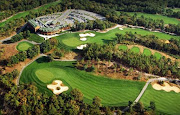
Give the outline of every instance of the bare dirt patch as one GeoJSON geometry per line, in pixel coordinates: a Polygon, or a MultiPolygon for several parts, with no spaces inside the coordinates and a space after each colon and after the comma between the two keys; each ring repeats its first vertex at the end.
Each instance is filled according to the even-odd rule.
{"type": "Polygon", "coordinates": [[[96,75],[106,76],[110,78],[116,79],[120,79],[133,80],[146,81],[146,76],[131,68],[131,69],[125,67],[120,64],[116,63],[116,62],[100,61],[98,62],[94,60],[88,61],[81,62],[83,61],[81,60],[77,66],[78,69],[83,70],[84,66],[87,65],[87,67],[86,71],[91,71],[92,66],[96,67],[95,68],[94,72],[92,73],[96,75]]]}
{"type": "Polygon", "coordinates": [[[17,43],[12,43],[14,44],[0,44],[0,49],[3,49],[4,50],[0,58],[0,60],[8,59],[9,57],[14,55],[18,53],[18,51],[16,49],[17,43]]]}

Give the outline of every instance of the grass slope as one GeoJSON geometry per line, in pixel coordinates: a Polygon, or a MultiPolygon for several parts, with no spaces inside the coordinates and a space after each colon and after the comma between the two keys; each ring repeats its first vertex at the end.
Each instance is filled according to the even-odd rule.
{"type": "Polygon", "coordinates": [[[140,29],[124,28],[124,30],[120,30],[118,28],[114,29],[106,33],[100,33],[92,31],[88,31],[96,34],[96,36],[94,37],[86,37],[89,39],[86,41],[80,41],[79,33],[84,33],[82,32],[72,33],[68,33],[61,35],[57,37],[56,37],[59,41],[61,43],[65,45],[66,46],[70,46],[68,47],[74,48],[79,45],[89,43],[95,43],[102,44],[107,43],[112,40],[116,37],[115,34],[118,33],[125,34],[126,32],[130,32],[134,33],[136,32],[137,34],[146,35],[155,35],[161,39],[166,39],[168,40],[172,38],[179,39],[180,39],[180,36],[174,36],[163,33],[155,32],[148,31],[140,29]]]}
{"type": "Polygon", "coordinates": [[[58,0],[58,1],[46,4],[37,8],[35,8],[31,10],[26,11],[18,13],[5,21],[0,23],[0,27],[4,26],[5,24],[15,19],[19,19],[20,18],[25,17],[31,12],[40,12],[45,9],[49,8],[50,6],[55,5],[59,3],[60,3],[61,0],[58,0]]]}
{"type": "Polygon", "coordinates": [[[133,16],[135,13],[137,14],[137,17],[141,17],[142,15],[146,18],[151,18],[155,20],[160,19],[158,20],[163,20],[165,24],[176,24],[180,23],[180,21],[178,19],[165,16],[153,14],[141,13],[139,12],[125,12],[133,16]]]}
{"type": "Polygon", "coordinates": [[[28,39],[29,41],[33,41],[37,43],[42,43],[44,40],[44,38],[39,36],[39,35],[32,33],[31,33],[30,37],[28,39]]]}
{"type": "Polygon", "coordinates": [[[156,106],[156,109],[161,112],[168,114],[174,115],[178,115],[180,112],[180,104],[179,102],[180,98],[180,94],[178,93],[172,92],[158,91],[153,89],[151,85],[149,85],[147,89],[143,95],[140,101],[144,103],[143,104],[146,106],[149,106],[150,101],[154,101],[156,106]]]}
{"type": "Polygon", "coordinates": [[[57,61],[49,62],[45,62],[46,58],[42,57],[35,61],[27,67],[26,67],[22,73],[20,80],[20,84],[25,83],[30,83],[34,82],[37,86],[40,91],[42,92],[46,92],[51,95],[53,93],[48,89],[46,88],[48,83],[52,83],[53,80],[62,80],[65,86],[66,85],[71,89],[67,91],[69,92],[72,88],[77,88],[81,90],[84,95],[84,98],[85,102],[90,103],[92,102],[92,100],[95,96],[99,96],[102,100],[102,104],[105,105],[125,106],[127,105],[129,100],[133,101],[138,95],[143,87],[145,83],[143,82],[121,80],[118,80],[112,79],[100,76],[96,76],[86,72],[75,69],[73,63],[76,63],[74,62],[63,62],[57,61]],[[53,75],[52,79],[47,79],[41,78],[49,75],[51,76],[52,73],[53,75]],[[45,75],[44,71],[49,74],[45,75]],[[37,76],[37,72],[39,73],[38,78],[37,76]]]}
{"type": "Polygon", "coordinates": [[[24,51],[33,46],[34,45],[28,42],[24,41],[22,42],[20,42],[17,46],[17,50],[22,51],[24,51]]]}

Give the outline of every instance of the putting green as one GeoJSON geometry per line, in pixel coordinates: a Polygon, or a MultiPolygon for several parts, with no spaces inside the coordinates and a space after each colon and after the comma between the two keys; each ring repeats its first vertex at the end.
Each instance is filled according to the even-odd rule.
{"type": "Polygon", "coordinates": [[[121,50],[127,50],[128,49],[127,45],[120,45],[119,48],[121,50]]]}
{"type": "Polygon", "coordinates": [[[35,73],[39,80],[43,82],[44,83],[48,83],[48,82],[53,80],[54,78],[53,72],[52,74],[49,70],[48,72],[48,68],[44,68],[46,69],[40,69],[35,72],[35,73]]]}
{"type": "Polygon", "coordinates": [[[133,46],[135,47],[131,48],[131,51],[135,53],[139,53],[140,51],[139,47],[133,46]]]}
{"type": "Polygon", "coordinates": [[[180,93],[176,93],[172,91],[170,92],[166,92],[161,90],[161,91],[154,90],[150,84],[140,100],[146,107],[148,107],[150,102],[151,101],[155,102],[156,108],[156,110],[165,113],[163,114],[178,115],[180,112],[180,102],[179,104],[180,97],[180,93]]]}
{"type": "Polygon", "coordinates": [[[155,51],[154,56],[159,60],[162,56],[160,53],[156,52],[155,51]]]}
{"type": "Polygon", "coordinates": [[[17,46],[17,50],[22,51],[24,51],[33,46],[34,45],[28,42],[24,41],[22,42],[20,42],[17,46]]]}
{"type": "Polygon", "coordinates": [[[69,90],[65,93],[69,93],[72,89],[73,88],[78,88],[84,95],[84,101],[87,103],[92,103],[92,99],[96,96],[100,97],[102,99],[102,103],[103,105],[114,106],[126,106],[128,105],[128,101],[131,100],[131,101],[135,100],[138,95],[143,87],[145,83],[145,82],[132,81],[124,80],[116,80],[101,76],[96,76],[90,73],[84,71],[78,70],[74,67],[75,62],[63,62],[59,61],[47,62],[45,57],[43,57],[38,59],[24,69],[20,78],[20,84],[25,83],[30,83],[34,82],[38,88],[40,92],[47,93],[51,96],[53,94],[51,90],[47,89],[47,84],[52,83],[53,80],[59,80],[63,81],[63,84],[69,87],[69,90]],[[52,76],[53,73],[53,78],[51,79],[45,79],[44,77],[40,77],[41,75],[43,76],[47,76],[44,74],[48,74],[48,76],[52,76]]]}
{"type": "Polygon", "coordinates": [[[150,50],[145,48],[143,51],[143,55],[150,56],[152,55],[150,54],[152,54],[150,50]]]}

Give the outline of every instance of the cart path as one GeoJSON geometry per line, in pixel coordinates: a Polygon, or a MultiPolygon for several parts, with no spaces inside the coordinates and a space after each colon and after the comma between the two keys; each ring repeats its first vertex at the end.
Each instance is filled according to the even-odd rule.
{"type": "MultiPolygon", "coordinates": [[[[158,76],[160,77],[158,78],[149,79],[146,83],[138,96],[133,103],[133,105],[139,101],[143,95],[147,88],[149,84],[150,83],[154,81],[165,81],[169,80],[163,77],[158,76]]],[[[126,108],[121,111],[124,112],[128,110],[129,108],[129,106],[126,107],[126,108]]]]}

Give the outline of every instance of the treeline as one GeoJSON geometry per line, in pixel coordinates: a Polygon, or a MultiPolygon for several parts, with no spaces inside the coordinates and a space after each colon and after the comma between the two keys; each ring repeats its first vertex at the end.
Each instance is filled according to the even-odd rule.
{"type": "Polygon", "coordinates": [[[35,8],[44,4],[45,4],[56,1],[57,0],[27,0],[29,1],[23,0],[1,0],[0,3],[0,12],[2,12],[2,15],[0,15],[0,20],[2,20],[16,13],[23,11],[29,10],[35,8]]]}
{"type": "Polygon", "coordinates": [[[30,31],[28,30],[21,32],[18,34],[17,34],[10,39],[11,40],[4,41],[4,43],[14,43],[22,40],[23,39],[28,39],[26,38],[30,37],[30,31]]]}
{"type": "Polygon", "coordinates": [[[85,59],[92,60],[90,59],[112,60],[116,61],[124,65],[135,68],[140,71],[142,71],[156,75],[163,76],[167,76],[176,78],[180,78],[180,70],[178,67],[178,63],[176,62],[172,62],[171,59],[163,57],[159,60],[157,60],[157,58],[152,55],[150,56],[146,56],[142,54],[138,54],[134,53],[129,50],[125,51],[119,50],[121,51],[116,51],[114,48],[114,44],[110,43],[111,44],[100,46],[102,45],[94,44],[89,44],[88,47],[83,49],[83,53],[82,53],[85,58],[85,59]]]}
{"type": "Polygon", "coordinates": [[[180,35],[179,29],[180,31],[180,25],[176,25],[172,26],[170,24],[171,28],[168,27],[170,26],[165,27],[164,25],[165,25],[163,20],[154,20],[150,18],[139,17],[138,18],[136,14],[133,16],[128,15],[128,14],[123,12],[119,14],[115,11],[117,11],[117,8],[115,4],[105,4],[91,1],[87,0],[82,1],[80,0],[71,0],[71,5],[70,3],[68,7],[70,7],[76,9],[80,9],[87,10],[93,12],[95,12],[104,16],[110,21],[115,23],[122,24],[127,24],[137,26],[142,26],[146,28],[144,29],[151,29],[153,30],[157,29],[162,31],[171,32],[176,33],[174,34],[180,35]]]}
{"type": "Polygon", "coordinates": [[[104,30],[111,27],[115,25],[114,23],[108,21],[96,20],[88,20],[88,21],[84,23],[78,23],[80,22],[76,21],[73,27],[71,27],[71,30],[73,31],[86,30],[84,29],[92,30],[97,29],[104,30]]]}
{"type": "Polygon", "coordinates": [[[158,50],[166,53],[180,56],[180,40],[175,39],[171,38],[167,44],[165,41],[161,40],[157,37],[153,35],[147,35],[143,36],[139,34],[134,34],[131,32],[127,32],[125,35],[119,34],[117,32],[116,37],[116,42],[119,43],[124,43],[122,42],[126,40],[130,41],[140,44],[149,48],[158,50]]]}
{"type": "Polygon", "coordinates": [[[60,3],[56,6],[53,5],[51,6],[47,9],[42,9],[35,11],[31,12],[33,11],[29,12],[29,14],[24,17],[16,19],[13,20],[6,23],[5,25],[1,26],[0,27],[0,37],[4,37],[9,36],[19,28],[22,26],[30,19],[44,15],[53,13],[57,12],[61,12],[65,10],[67,8],[65,3],[64,2],[63,0],[61,3],[60,3]]]}

